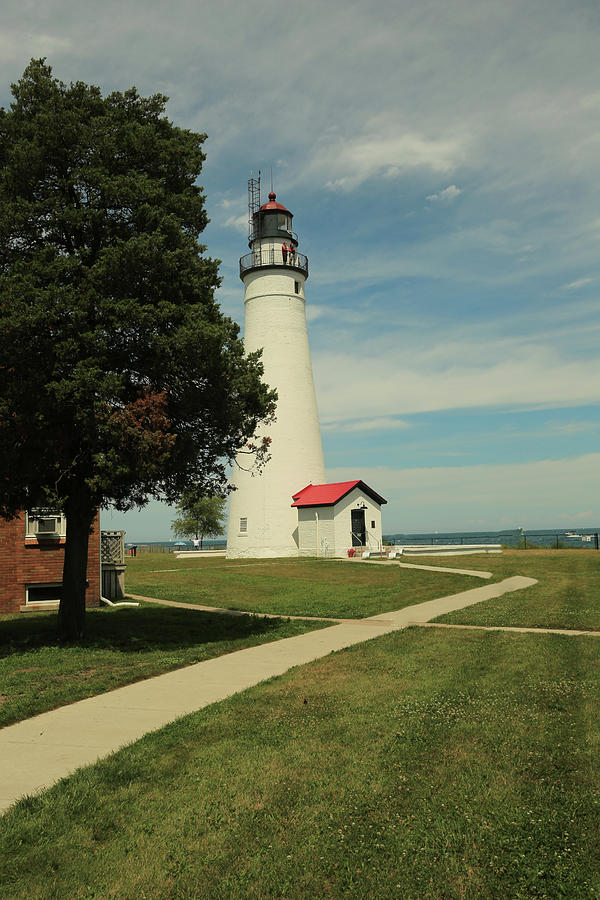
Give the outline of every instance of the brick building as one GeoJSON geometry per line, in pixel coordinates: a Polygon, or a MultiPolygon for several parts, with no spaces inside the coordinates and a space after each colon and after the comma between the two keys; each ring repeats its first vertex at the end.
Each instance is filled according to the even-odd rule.
{"type": "MultiPolygon", "coordinates": [[[[11,521],[0,520],[0,613],[11,613],[36,609],[52,609],[58,606],[61,591],[66,527],[65,517],[50,510],[36,510],[29,513],[23,513],[11,521]]],[[[87,578],[86,606],[98,606],[100,601],[100,531],[99,516],[97,514],[89,540],[87,578]]]]}

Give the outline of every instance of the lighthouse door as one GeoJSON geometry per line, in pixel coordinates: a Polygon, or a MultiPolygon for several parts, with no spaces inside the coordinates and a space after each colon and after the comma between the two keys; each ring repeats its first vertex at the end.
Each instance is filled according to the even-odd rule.
{"type": "Polygon", "coordinates": [[[366,537],[365,514],[364,509],[351,509],[352,547],[361,547],[366,545],[366,537]]]}

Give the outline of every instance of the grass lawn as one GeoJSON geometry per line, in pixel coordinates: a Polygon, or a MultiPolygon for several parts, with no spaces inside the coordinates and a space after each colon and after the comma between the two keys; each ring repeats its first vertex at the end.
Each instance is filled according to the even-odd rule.
{"type": "MultiPolygon", "coordinates": [[[[88,616],[88,639],[80,645],[58,647],[55,639],[56,613],[0,616],[0,727],[65,704],[189,664],[249,646],[290,636],[327,624],[226,616],[143,604],[140,609],[90,610],[88,616]]],[[[284,560],[253,562],[214,560],[192,560],[179,563],[168,555],[149,554],[129,561],[125,582],[129,591],[156,597],[279,615],[365,616],[477,586],[475,579],[455,575],[311,560],[284,560]]]]}
{"type": "Polygon", "coordinates": [[[0,616],[0,727],[65,704],[107,691],[123,685],[174,669],[250,646],[298,634],[327,624],[260,619],[252,616],[235,617],[142,604],[139,609],[89,610],[87,616],[88,636],[85,643],[63,647],[56,644],[56,613],[0,616]]]}
{"type": "MultiPolygon", "coordinates": [[[[466,567],[494,572],[495,581],[516,574],[537,578],[540,584],[440,617],[437,621],[459,624],[504,625],[600,630],[600,552],[576,550],[508,550],[497,556],[468,556],[463,561],[466,567]]],[[[447,558],[438,558],[438,565],[452,565],[447,558]]],[[[431,559],[428,563],[435,564],[431,559]]]]}
{"type": "Polygon", "coordinates": [[[254,560],[197,559],[180,560],[161,554],[146,554],[127,561],[126,590],[139,595],[253,612],[266,612],[284,616],[297,615],[361,618],[479,586],[480,580],[466,576],[329,560],[304,559],[254,560]]]}
{"type": "Polygon", "coordinates": [[[587,898],[600,896],[600,797],[597,762],[600,749],[598,644],[594,638],[451,631],[413,628],[337,653],[186,718],[62,782],[36,799],[24,800],[0,821],[0,896],[8,898],[268,898],[473,898],[587,898]]]}

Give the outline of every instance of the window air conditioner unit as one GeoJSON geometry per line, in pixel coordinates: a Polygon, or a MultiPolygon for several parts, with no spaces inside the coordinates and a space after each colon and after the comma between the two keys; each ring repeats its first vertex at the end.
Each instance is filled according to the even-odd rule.
{"type": "Polygon", "coordinates": [[[39,518],[37,522],[37,534],[53,534],[58,532],[57,519],[56,517],[45,517],[43,518],[39,518]]]}

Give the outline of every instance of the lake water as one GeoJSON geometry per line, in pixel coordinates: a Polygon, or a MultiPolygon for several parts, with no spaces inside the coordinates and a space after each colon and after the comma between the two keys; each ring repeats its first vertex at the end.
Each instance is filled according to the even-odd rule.
{"type": "MultiPolygon", "coordinates": [[[[176,550],[194,549],[192,541],[179,542],[171,541],[126,541],[125,546],[127,550],[134,545],[139,549],[149,550],[153,552],[170,552],[176,550]]],[[[203,549],[223,549],[227,546],[225,540],[209,540],[205,539],[203,543],[203,549]]]]}
{"type": "MultiPolygon", "coordinates": [[[[559,529],[551,529],[522,532],[518,529],[489,532],[464,532],[408,534],[398,533],[384,535],[384,540],[390,543],[407,544],[425,544],[429,545],[442,544],[499,543],[511,547],[517,547],[523,544],[526,538],[527,545],[554,548],[558,545],[565,548],[584,549],[596,549],[595,535],[600,533],[600,526],[587,528],[559,529]]],[[[169,552],[175,549],[192,549],[192,542],[186,542],[185,547],[177,546],[174,541],[155,542],[138,541],[136,546],[147,548],[155,552],[169,552]]],[[[220,549],[226,547],[225,540],[204,540],[204,549],[220,549]]],[[[131,541],[126,546],[131,546],[131,541]]]]}
{"type": "Polygon", "coordinates": [[[384,540],[401,544],[438,544],[499,543],[509,547],[515,547],[522,546],[526,539],[527,545],[552,548],[558,545],[565,548],[596,549],[595,535],[600,533],[600,526],[591,528],[557,529],[542,529],[522,532],[518,529],[507,530],[492,532],[471,532],[408,534],[397,533],[384,536],[384,540]]]}

